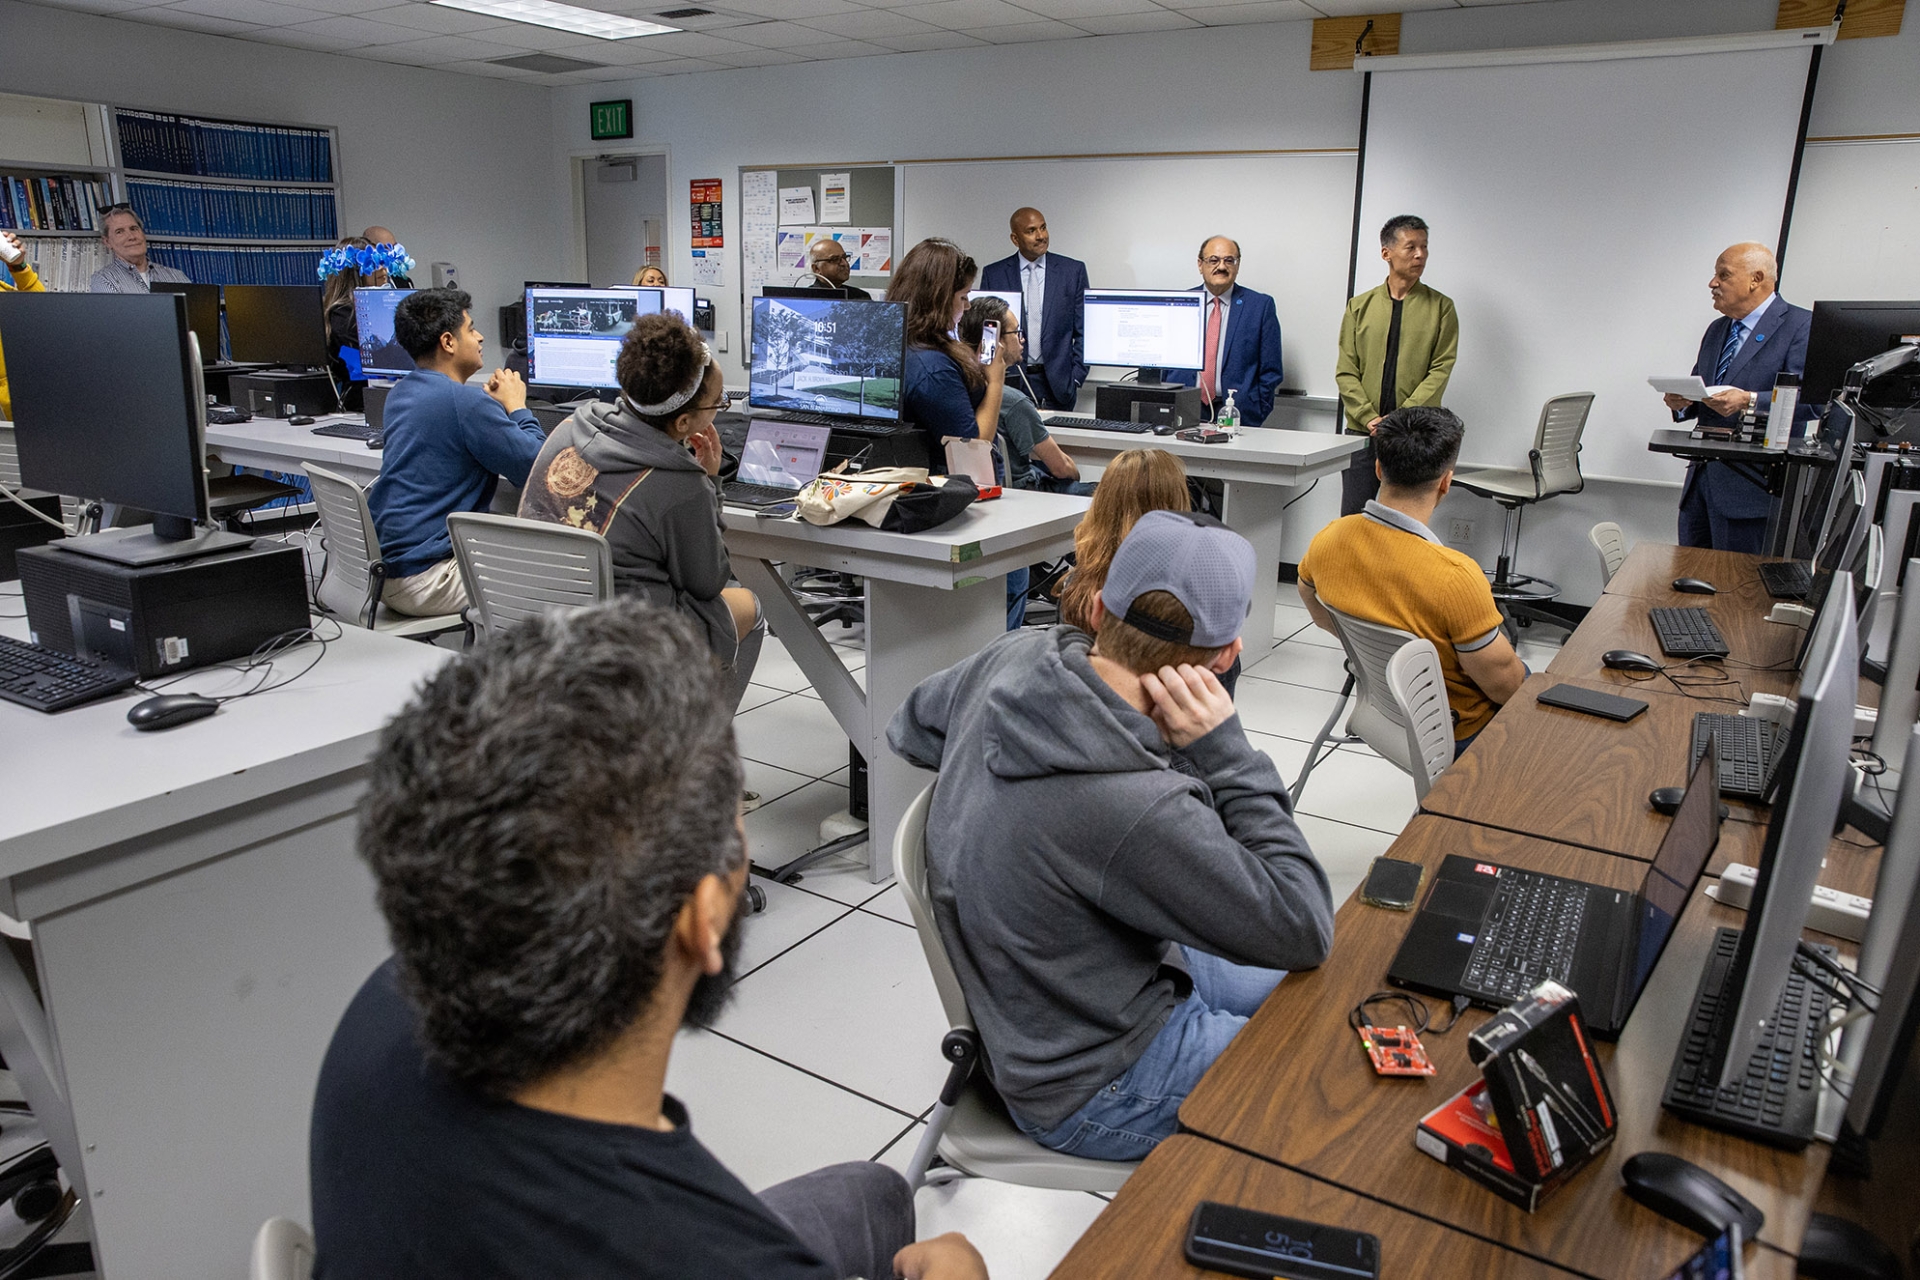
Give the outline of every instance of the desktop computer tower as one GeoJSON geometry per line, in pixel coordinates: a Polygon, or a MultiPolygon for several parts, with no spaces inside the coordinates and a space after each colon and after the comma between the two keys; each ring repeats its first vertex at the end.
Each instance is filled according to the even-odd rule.
{"type": "Polygon", "coordinates": [[[228,404],[235,408],[246,410],[259,417],[317,416],[339,412],[340,407],[330,376],[324,372],[295,373],[283,370],[231,375],[228,379],[228,404]]]}
{"type": "Polygon", "coordinates": [[[392,385],[379,382],[368,382],[363,391],[363,412],[370,427],[377,431],[384,430],[384,407],[388,396],[393,389],[392,385]]]}
{"type": "Polygon", "coordinates": [[[827,450],[822,465],[829,470],[850,459],[858,458],[857,469],[864,470],[891,467],[930,467],[930,459],[925,434],[913,426],[853,426],[837,422],[831,429],[827,450]]]}
{"type": "Polygon", "coordinates": [[[240,550],[145,566],[129,566],[49,545],[21,550],[17,558],[30,629],[35,643],[74,655],[94,655],[146,678],[247,656],[270,637],[309,626],[304,559],[299,548],[264,541],[240,550]]]}
{"type": "Polygon", "coordinates": [[[1099,385],[1096,392],[1096,417],[1104,420],[1145,423],[1179,428],[1198,425],[1206,418],[1205,409],[1198,388],[1175,385],[1145,386],[1134,383],[1113,383],[1099,385]]]}
{"type": "MultiPolygon", "coordinates": [[[[0,581],[11,581],[17,578],[16,553],[25,548],[42,545],[63,537],[61,531],[10,502],[0,500],[0,581]]],[[[22,493],[22,500],[37,511],[56,521],[61,519],[60,501],[56,495],[40,493],[22,493]]]]}

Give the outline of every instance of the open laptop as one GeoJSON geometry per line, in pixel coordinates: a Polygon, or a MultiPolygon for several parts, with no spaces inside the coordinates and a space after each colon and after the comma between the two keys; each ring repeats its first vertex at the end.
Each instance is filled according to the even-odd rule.
{"type": "Polygon", "coordinates": [[[1693,771],[1684,798],[1637,893],[1455,856],[1447,856],[1389,969],[1388,980],[1395,985],[1444,996],[1466,995],[1478,1004],[1501,1008],[1548,978],[1570,987],[1579,997],[1583,1018],[1596,1038],[1618,1038],[1717,844],[1720,829],[1716,753],[1710,745],[1693,771]]]}
{"type": "Polygon", "coordinates": [[[737,479],[722,486],[722,498],[728,504],[758,509],[795,500],[799,490],[814,480],[821,472],[831,432],[827,426],[786,422],[768,419],[755,419],[749,426],[742,453],[737,479]]]}

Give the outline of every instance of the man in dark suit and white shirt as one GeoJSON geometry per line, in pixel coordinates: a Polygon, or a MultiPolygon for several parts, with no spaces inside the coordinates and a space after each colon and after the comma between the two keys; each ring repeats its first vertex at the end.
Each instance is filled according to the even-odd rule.
{"type": "MultiPolygon", "coordinates": [[[[1763,244],[1748,242],[1731,246],[1718,257],[1709,287],[1714,307],[1722,316],[1707,327],[1692,371],[1710,388],[1722,385],[1728,389],[1697,403],[1672,393],[1663,397],[1677,422],[1695,418],[1702,426],[1735,427],[1746,413],[1768,411],[1775,378],[1782,373],[1800,375],[1804,368],[1812,312],[1789,304],[1776,293],[1777,265],[1773,253],[1763,244]]],[[[1689,464],[1679,510],[1679,544],[1761,554],[1770,502],[1762,472],[1755,465],[1714,462],[1689,464]]]]}
{"type": "Polygon", "coordinates": [[[979,289],[1019,294],[1023,299],[1022,332],[1032,340],[1021,367],[1038,403],[1044,407],[1072,411],[1089,367],[1084,363],[1083,302],[1088,280],[1084,263],[1049,251],[1050,237],[1043,213],[1031,207],[1018,210],[1010,218],[1010,238],[1019,251],[1014,255],[987,265],[981,272],[979,289]]]}
{"type": "Polygon", "coordinates": [[[1162,375],[1166,381],[1199,386],[1205,399],[1217,408],[1232,392],[1244,426],[1261,426],[1271,411],[1275,393],[1283,378],[1281,332],[1273,297],[1236,285],[1242,254],[1236,241],[1217,235],[1202,243],[1198,263],[1202,276],[1203,310],[1202,321],[1204,365],[1197,378],[1192,370],[1166,370],[1162,375]]]}

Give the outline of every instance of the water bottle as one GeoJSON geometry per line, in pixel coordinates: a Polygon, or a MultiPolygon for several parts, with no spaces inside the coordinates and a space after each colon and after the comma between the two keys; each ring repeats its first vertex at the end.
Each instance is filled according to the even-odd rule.
{"type": "Polygon", "coordinates": [[[1231,388],[1227,398],[1217,412],[1215,424],[1218,428],[1236,434],[1240,424],[1240,413],[1234,399],[1234,392],[1231,388]]]}

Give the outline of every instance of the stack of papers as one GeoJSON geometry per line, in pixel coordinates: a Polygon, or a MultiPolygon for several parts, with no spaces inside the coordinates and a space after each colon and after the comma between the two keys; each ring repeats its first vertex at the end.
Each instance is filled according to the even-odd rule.
{"type": "Polygon", "coordinates": [[[1650,377],[1646,380],[1654,390],[1664,395],[1678,395],[1695,402],[1703,401],[1734,388],[1726,385],[1706,386],[1697,374],[1677,377],[1650,377]]]}

